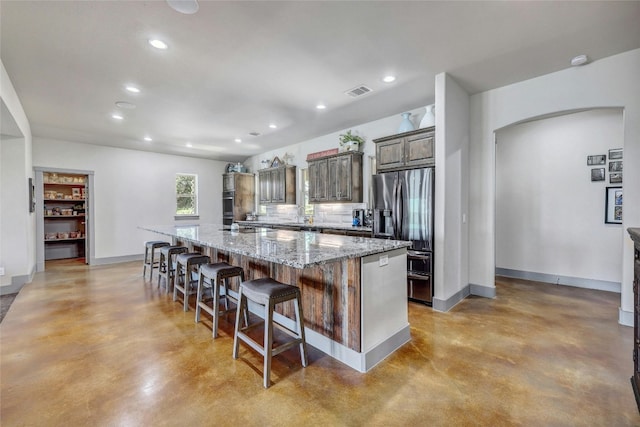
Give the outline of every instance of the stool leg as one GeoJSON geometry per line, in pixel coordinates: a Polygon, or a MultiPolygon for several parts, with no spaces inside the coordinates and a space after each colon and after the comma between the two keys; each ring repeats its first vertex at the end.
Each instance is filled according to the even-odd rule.
{"type": "Polygon", "coordinates": [[[191,268],[192,268],[188,263],[185,269],[185,280],[183,286],[184,291],[183,296],[184,296],[183,301],[183,311],[187,312],[188,310],[188,295],[190,290],[192,278],[192,273],[191,268]]]}
{"type": "Polygon", "coordinates": [[[175,280],[177,265],[174,265],[173,261],[171,256],[169,256],[167,263],[168,263],[167,288],[167,293],[173,291],[175,283],[175,280]]]}
{"type": "Polygon", "coordinates": [[[158,276],[157,285],[158,290],[160,287],[161,278],[163,271],[164,253],[161,252],[160,254],[159,261],[158,276]]]}
{"type": "Polygon", "coordinates": [[[240,322],[241,312],[243,311],[243,307],[246,303],[246,297],[242,293],[241,287],[239,290],[237,308],[235,326],[234,333],[233,354],[233,358],[236,359],[238,358],[239,342],[238,333],[240,329],[240,322]]]}
{"type": "Polygon", "coordinates": [[[148,259],[148,255],[149,247],[145,245],[145,252],[143,264],[143,280],[146,275],[146,271],[148,259]]]}
{"type": "Polygon", "coordinates": [[[263,381],[264,388],[268,388],[270,385],[270,377],[272,353],[273,339],[273,317],[274,305],[271,299],[265,306],[265,315],[264,350],[264,383],[263,381]]]}
{"type": "Polygon", "coordinates": [[[220,297],[220,281],[217,277],[211,279],[212,290],[213,296],[213,329],[212,334],[213,338],[217,338],[218,336],[219,313],[220,297]]]}
{"type": "Polygon", "coordinates": [[[173,290],[173,301],[177,301],[177,293],[178,291],[177,286],[180,282],[180,280],[182,273],[182,264],[178,262],[176,268],[175,278],[173,290]]]}
{"type": "Polygon", "coordinates": [[[200,310],[201,312],[200,302],[202,299],[202,293],[204,281],[204,275],[200,271],[199,276],[196,298],[196,308],[195,321],[197,324],[200,320],[200,310]]]}
{"type": "Polygon", "coordinates": [[[300,298],[299,294],[295,301],[294,308],[297,321],[297,331],[298,335],[301,340],[300,347],[301,358],[302,366],[305,367],[307,366],[307,359],[306,344],[304,326],[304,320],[300,298]]]}

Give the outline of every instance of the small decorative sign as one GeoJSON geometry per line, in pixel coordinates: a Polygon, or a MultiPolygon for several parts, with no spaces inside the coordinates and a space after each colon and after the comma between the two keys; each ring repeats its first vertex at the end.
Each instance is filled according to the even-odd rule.
{"type": "Polygon", "coordinates": [[[309,153],[306,158],[307,161],[310,160],[327,156],[338,154],[338,148],[333,148],[335,149],[331,149],[313,153],[309,153]]]}

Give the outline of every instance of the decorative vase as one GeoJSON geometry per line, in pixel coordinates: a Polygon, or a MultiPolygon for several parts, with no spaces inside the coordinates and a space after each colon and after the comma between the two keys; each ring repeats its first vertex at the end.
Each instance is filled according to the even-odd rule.
{"type": "Polygon", "coordinates": [[[398,130],[399,133],[402,133],[414,130],[414,128],[413,124],[409,118],[412,114],[409,112],[401,113],[402,119],[400,126],[398,130]]]}
{"type": "Polygon", "coordinates": [[[435,124],[435,104],[433,104],[425,107],[426,111],[425,114],[420,123],[420,128],[424,128],[434,126],[435,124]]]}

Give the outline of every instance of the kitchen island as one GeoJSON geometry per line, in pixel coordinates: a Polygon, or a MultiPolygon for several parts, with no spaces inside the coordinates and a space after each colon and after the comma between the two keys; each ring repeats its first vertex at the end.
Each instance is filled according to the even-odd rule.
{"type": "MultiPolygon", "coordinates": [[[[406,254],[411,242],[323,234],[310,232],[253,228],[242,228],[238,231],[223,230],[222,225],[204,224],[189,226],[140,226],[141,229],[171,237],[174,243],[179,243],[209,255],[213,261],[224,261],[244,268],[246,280],[268,277],[301,288],[307,343],[361,372],[366,372],[398,348],[410,340],[408,317],[406,277],[406,254]]],[[[278,320],[292,325],[293,307],[290,301],[278,309],[278,320]]]]}

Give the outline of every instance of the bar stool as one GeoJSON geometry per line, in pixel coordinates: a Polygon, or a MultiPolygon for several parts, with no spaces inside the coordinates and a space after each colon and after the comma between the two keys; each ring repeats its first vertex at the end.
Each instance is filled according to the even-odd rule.
{"type": "Polygon", "coordinates": [[[234,277],[238,277],[241,284],[244,280],[244,271],[241,267],[233,266],[224,262],[200,265],[199,272],[199,278],[197,290],[196,309],[195,320],[197,324],[200,320],[200,313],[202,309],[213,316],[213,326],[212,334],[213,338],[217,338],[218,334],[218,326],[220,313],[224,314],[229,311],[228,304],[229,298],[237,305],[237,299],[231,296],[229,286],[228,280],[234,277]],[[205,288],[211,288],[213,301],[210,307],[203,299],[205,288]],[[221,283],[224,288],[225,308],[221,313],[220,309],[220,293],[221,283]]]}
{"type": "Polygon", "coordinates": [[[160,288],[161,278],[165,279],[167,293],[171,291],[173,288],[175,277],[176,262],[175,259],[179,253],[188,253],[188,248],[180,245],[174,246],[165,246],[160,249],[160,253],[158,273],[158,288],[160,288]]]}
{"type": "Polygon", "coordinates": [[[301,294],[300,289],[294,286],[281,283],[271,278],[261,278],[241,283],[239,290],[234,339],[233,358],[238,359],[239,340],[243,341],[264,357],[264,364],[263,385],[267,389],[270,385],[271,361],[272,357],[298,344],[300,345],[301,360],[303,368],[307,366],[307,358],[304,328],[304,321],[301,303],[301,294]],[[247,316],[247,299],[264,307],[264,341],[262,346],[245,334],[245,331],[258,325],[258,322],[240,329],[240,323],[241,311],[247,316]],[[274,320],[273,316],[275,304],[295,299],[294,305],[296,318],[295,325],[295,331],[290,329],[274,320]],[[273,329],[274,325],[295,339],[273,349],[273,329]]]}
{"type": "Polygon", "coordinates": [[[173,290],[173,301],[177,301],[177,295],[178,291],[183,293],[184,312],[188,311],[188,303],[189,295],[193,294],[196,290],[197,276],[194,277],[195,271],[200,265],[210,263],[210,257],[198,253],[184,253],[177,255],[175,278],[173,290]]]}
{"type": "Polygon", "coordinates": [[[154,268],[158,268],[157,266],[158,262],[155,259],[155,250],[166,246],[170,246],[170,243],[163,241],[146,241],[145,244],[145,249],[143,269],[143,279],[146,274],[146,269],[149,265],[150,269],[150,280],[152,280],[153,270],[154,268]]]}

